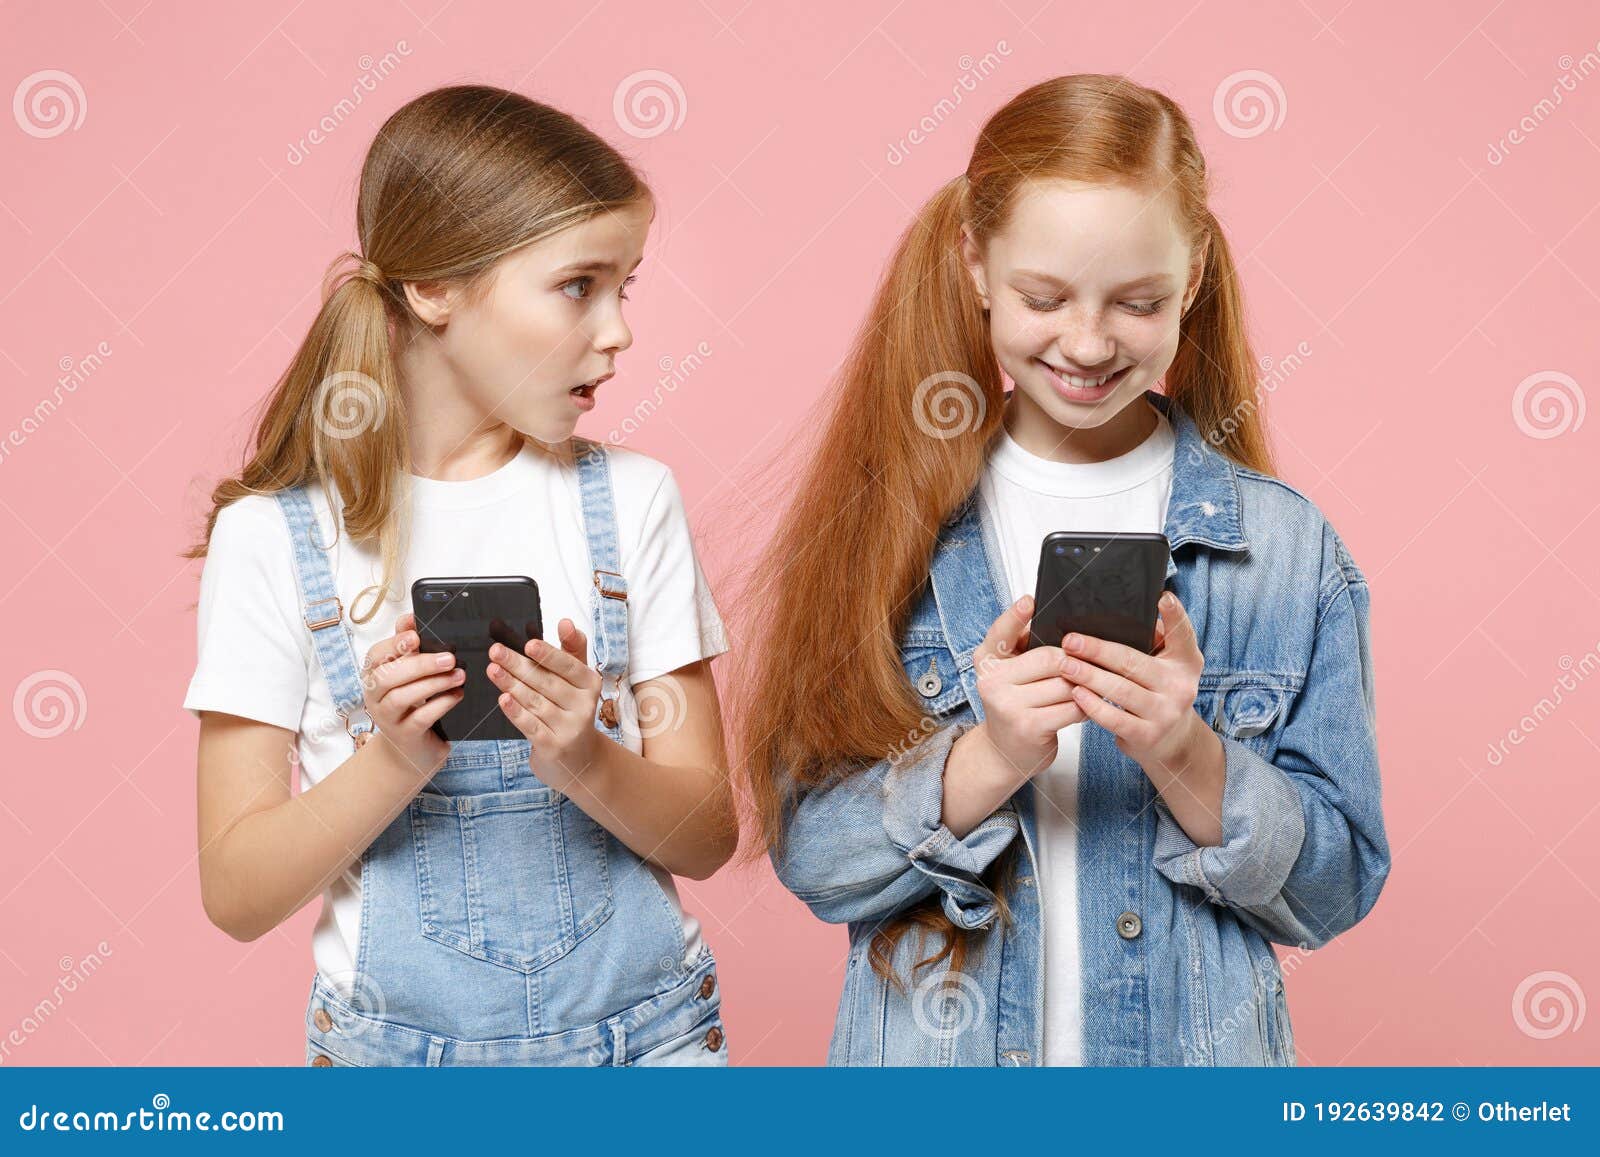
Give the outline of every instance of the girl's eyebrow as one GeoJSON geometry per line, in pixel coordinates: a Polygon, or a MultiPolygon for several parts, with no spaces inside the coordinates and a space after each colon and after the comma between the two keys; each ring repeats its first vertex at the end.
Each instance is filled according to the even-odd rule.
{"type": "MultiPolygon", "coordinates": [[[[558,276],[586,273],[613,273],[617,268],[617,263],[608,260],[596,259],[591,259],[584,261],[576,262],[557,269],[553,275],[558,276]]],[[[631,268],[636,269],[643,259],[641,255],[631,268]]]]}
{"type": "MultiPolygon", "coordinates": [[[[1123,291],[1148,285],[1170,286],[1171,278],[1169,274],[1161,272],[1155,272],[1133,279],[1113,287],[1113,291],[1123,291]]],[[[1021,269],[1015,272],[1018,277],[1031,278],[1054,285],[1063,286],[1067,284],[1053,275],[1039,271],[1027,269],[1021,269]]]]}

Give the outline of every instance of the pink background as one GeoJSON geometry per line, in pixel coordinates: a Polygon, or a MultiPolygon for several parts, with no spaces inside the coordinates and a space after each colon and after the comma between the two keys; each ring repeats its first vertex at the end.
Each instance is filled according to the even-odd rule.
{"type": "MultiPolygon", "coordinates": [[[[1121,72],[1170,92],[1192,115],[1215,174],[1217,209],[1241,258],[1258,351],[1278,363],[1304,348],[1267,408],[1284,471],[1338,526],[1371,582],[1385,803],[1396,868],[1372,916],[1332,945],[1286,965],[1302,1064],[1600,1063],[1600,1026],[1580,1023],[1586,992],[1600,992],[1600,645],[1596,470],[1600,417],[1582,421],[1584,396],[1600,379],[1594,323],[1600,298],[1600,76],[1577,77],[1600,32],[1585,4],[1167,3],[840,4],[831,18],[805,6],[497,3],[174,5],[111,1],[5,6],[0,56],[6,93],[51,68],[75,78],[82,123],[57,134],[25,111],[1,126],[0,441],[16,432],[67,369],[109,349],[60,407],[0,457],[4,696],[44,671],[64,671],[82,689],[59,736],[16,704],[0,733],[0,1034],[24,1032],[3,1063],[299,1063],[314,905],[254,945],[237,945],[203,918],[194,865],[193,765],[197,724],[179,707],[193,663],[197,565],[183,561],[213,481],[238,463],[250,416],[312,318],[322,268],[353,241],[352,208],[361,155],[386,114],[428,87],[476,79],[513,87],[572,111],[639,161],[662,206],[630,312],[637,342],[581,431],[604,438],[654,387],[658,364],[709,346],[704,363],[627,441],[678,472],[715,588],[726,606],[781,497],[760,472],[801,433],[858,321],[894,238],[936,185],[961,169],[982,119],[1030,83],[1071,71],[1121,72]],[[682,122],[650,136],[626,133],[612,110],[619,84],[644,69],[671,74],[682,122]],[[1273,127],[1223,123],[1213,99],[1251,69],[1271,77],[1273,127]],[[322,142],[289,153],[388,53],[394,66],[322,142]],[[104,942],[108,953],[89,980],[56,999],[56,980],[104,942]],[[1566,409],[1517,402],[1518,385],[1541,374],[1566,409]],[[1551,714],[1521,722],[1566,674],[1574,686],[1551,714]],[[937,102],[986,72],[942,120],[937,102]],[[890,153],[927,116],[932,131],[890,153]]],[[[820,1063],[842,975],[844,929],[817,923],[762,867],[683,887],[720,957],[732,1056],[739,1064],[820,1063]]]]}

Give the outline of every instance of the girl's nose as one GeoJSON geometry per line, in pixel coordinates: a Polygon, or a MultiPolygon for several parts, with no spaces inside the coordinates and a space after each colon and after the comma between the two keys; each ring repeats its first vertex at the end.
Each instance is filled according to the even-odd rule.
{"type": "Polygon", "coordinates": [[[619,310],[610,316],[596,336],[596,346],[602,352],[613,356],[629,348],[633,343],[633,335],[619,310]]]}
{"type": "Polygon", "coordinates": [[[1109,334],[1092,325],[1086,325],[1063,334],[1058,340],[1058,349],[1064,358],[1082,369],[1091,369],[1111,360],[1115,354],[1115,344],[1109,334]]]}

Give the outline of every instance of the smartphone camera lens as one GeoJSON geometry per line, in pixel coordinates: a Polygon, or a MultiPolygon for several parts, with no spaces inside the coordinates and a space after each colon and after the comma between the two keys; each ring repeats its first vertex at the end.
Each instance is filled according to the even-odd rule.
{"type": "Polygon", "coordinates": [[[1053,552],[1056,556],[1060,556],[1064,555],[1066,549],[1064,544],[1058,544],[1053,547],[1053,552]]]}
{"type": "Polygon", "coordinates": [[[1073,547],[1073,552],[1074,557],[1081,557],[1083,553],[1083,548],[1080,544],[1073,547]]]}

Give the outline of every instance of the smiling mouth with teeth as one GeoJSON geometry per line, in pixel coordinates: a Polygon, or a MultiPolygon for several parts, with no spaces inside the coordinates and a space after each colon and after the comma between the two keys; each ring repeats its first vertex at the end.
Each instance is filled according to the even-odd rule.
{"type": "Polygon", "coordinates": [[[1066,372],[1041,359],[1040,364],[1050,371],[1061,384],[1076,390],[1093,390],[1119,381],[1128,372],[1128,366],[1111,373],[1088,378],[1066,372]]]}

